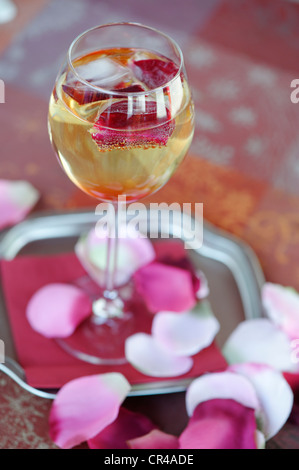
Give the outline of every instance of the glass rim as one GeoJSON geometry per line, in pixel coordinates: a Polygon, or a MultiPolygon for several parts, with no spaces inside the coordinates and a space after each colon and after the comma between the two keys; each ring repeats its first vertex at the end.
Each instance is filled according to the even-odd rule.
{"type": "Polygon", "coordinates": [[[139,96],[148,95],[153,93],[164,88],[174,82],[181,73],[184,63],[182,50],[178,44],[173,38],[157,29],[137,22],[113,22],[105,24],[92,27],[79,34],[72,42],[69,47],[67,54],[67,62],[72,72],[80,81],[82,83],[93,89],[110,95],[127,96],[139,96]],[[111,90],[107,88],[100,87],[91,83],[79,75],[73,65],[73,61],[71,57],[73,50],[76,45],[83,37],[89,33],[102,28],[112,26],[133,26],[149,30],[158,34],[168,40],[173,45],[177,52],[180,60],[179,68],[175,76],[164,84],[153,89],[136,92],[130,92],[115,90],[111,90]]]}

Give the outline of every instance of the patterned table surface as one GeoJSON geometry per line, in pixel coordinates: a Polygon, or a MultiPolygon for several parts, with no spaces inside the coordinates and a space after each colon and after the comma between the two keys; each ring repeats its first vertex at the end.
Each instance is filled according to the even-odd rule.
{"type": "MultiPolygon", "coordinates": [[[[299,106],[290,101],[290,82],[299,76],[299,4],[282,0],[169,0],[162,1],[114,0],[16,0],[18,14],[12,22],[0,25],[0,78],[5,82],[5,103],[0,104],[0,178],[29,180],[42,194],[36,210],[94,207],[94,202],[74,188],[57,165],[47,134],[47,112],[48,100],[58,68],[71,41],[78,33],[96,24],[118,21],[137,21],[170,33],[182,47],[196,108],[196,131],[188,157],[171,181],[149,201],[204,202],[204,216],[208,221],[240,237],[252,246],[260,260],[267,280],[299,288],[299,136],[299,106]]],[[[47,416],[49,402],[26,394],[8,378],[0,374],[0,448],[55,448],[48,437],[47,416]]],[[[146,406],[166,430],[176,433],[184,420],[175,428],[175,420],[170,418],[172,407],[182,408],[182,400],[180,394],[171,396],[167,406],[162,398],[149,398],[146,406]]],[[[299,448],[299,431],[289,423],[268,446],[277,447],[299,448]]],[[[141,399],[136,400],[128,405],[140,410],[144,405],[141,399]]]]}

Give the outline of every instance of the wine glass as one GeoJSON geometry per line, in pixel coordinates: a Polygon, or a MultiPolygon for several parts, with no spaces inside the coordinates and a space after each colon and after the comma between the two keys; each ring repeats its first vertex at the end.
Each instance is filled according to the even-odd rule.
{"type": "MultiPolygon", "coordinates": [[[[72,182],[89,195],[116,208],[119,197],[125,198],[126,203],[136,201],[155,192],[167,182],[184,158],[192,140],[194,128],[194,118],[193,105],[184,67],[182,53],[176,42],[166,35],[152,28],[136,23],[113,23],[92,28],[77,37],[69,48],[65,63],[59,73],[50,99],[49,112],[49,134],[53,147],[64,170],[72,182]]],[[[60,340],[60,344],[73,355],[88,362],[99,364],[119,364],[125,362],[124,347],[125,338],[131,334],[135,315],[126,309],[125,304],[114,284],[115,271],[117,267],[117,228],[112,217],[107,239],[106,285],[100,298],[95,300],[91,317],[79,327],[71,338],[60,340]]]]}

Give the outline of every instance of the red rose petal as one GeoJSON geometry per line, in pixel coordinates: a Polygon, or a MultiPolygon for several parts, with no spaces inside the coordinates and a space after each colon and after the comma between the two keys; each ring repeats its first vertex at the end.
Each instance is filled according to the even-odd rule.
{"type": "Polygon", "coordinates": [[[176,64],[171,61],[167,61],[156,59],[147,59],[143,60],[133,61],[133,70],[135,77],[143,83],[150,89],[156,88],[167,84],[171,79],[175,77],[179,69],[176,64]]]}
{"type": "Polygon", "coordinates": [[[174,129],[174,121],[169,121],[169,111],[165,108],[166,117],[157,117],[157,104],[153,101],[144,101],[145,111],[140,111],[134,112],[129,105],[128,101],[122,100],[123,101],[114,102],[101,113],[91,132],[93,140],[98,144],[100,150],[109,150],[116,147],[133,148],[153,146],[165,146],[174,129]],[[127,129],[127,133],[123,131],[127,129]]]}
{"type": "Polygon", "coordinates": [[[152,431],[155,427],[153,423],[145,416],[139,413],[127,410],[126,408],[121,407],[117,419],[94,437],[88,440],[88,446],[92,449],[128,449],[127,441],[137,438],[152,431]]]}
{"type": "Polygon", "coordinates": [[[196,408],[187,426],[181,435],[179,439],[181,449],[257,449],[255,438],[256,424],[254,409],[246,407],[239,403],[229,399],[214,399],[199,404],[196,408]]]}
{"type": "Polygon", "coordinates": [[[92,88],[89,88],[82,83],[78,82],[72,85],[63,84],[62,87],[63,91],[67,94],[79,104],[82,105],[94,102],[103,100],[108,98],[108,96],[92,88]]]}
{"type": "Polygon", "coordinates": [[[125,92],[129,93],[133,93],[145,91],[145,89],[139,84],[131,84],[131,85],[126,87],[120,88],[117,89],[117,91],[125,92]]]}
{"type": "MultiPolygon", "coordinates": [[[[80,105],[105,100],[111,98],[121,97],[121,95],[118,96],[105,93],[96,90],[96,89],[89,87],[78,81],[71,84],[63,84],[62,87],[63,91],[73,99],[80,105]]],[[[122,83],[120,87],[115,87],[110,91],[117,91],[122,92],[133,93],[145,91],[143,87],[139,84],[132,84],[126,87],[122,83]]]]}

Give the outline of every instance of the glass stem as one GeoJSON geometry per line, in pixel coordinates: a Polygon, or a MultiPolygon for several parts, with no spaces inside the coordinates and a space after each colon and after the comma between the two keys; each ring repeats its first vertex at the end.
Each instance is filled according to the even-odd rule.
{"type": "Polygon", "coordinates": [[[118,248],[118,230],[117,211],[118,209],[116,204],[111,203],[109,206],[108,213],[107,242],[106,270],[105,275],[105,289],[103,295],[108,300],[114,300],[117,296],[117,292],[115,289],[115,278],[117,266],[118,248]]]}
{"type": "Polygon", "coordinates": [[[107,214],[107,252],[106,261],[105,282],[104,286],[103,297],[97,300],[93,304],[93,323],[100,324],[110,319],[117,317],[119,318],[124,316],[123,306],[124,305],[115,286],[115,278],[117,270],[118,250],[119,233],[118,218],[118,204],[109,203],[107,214]]]}

